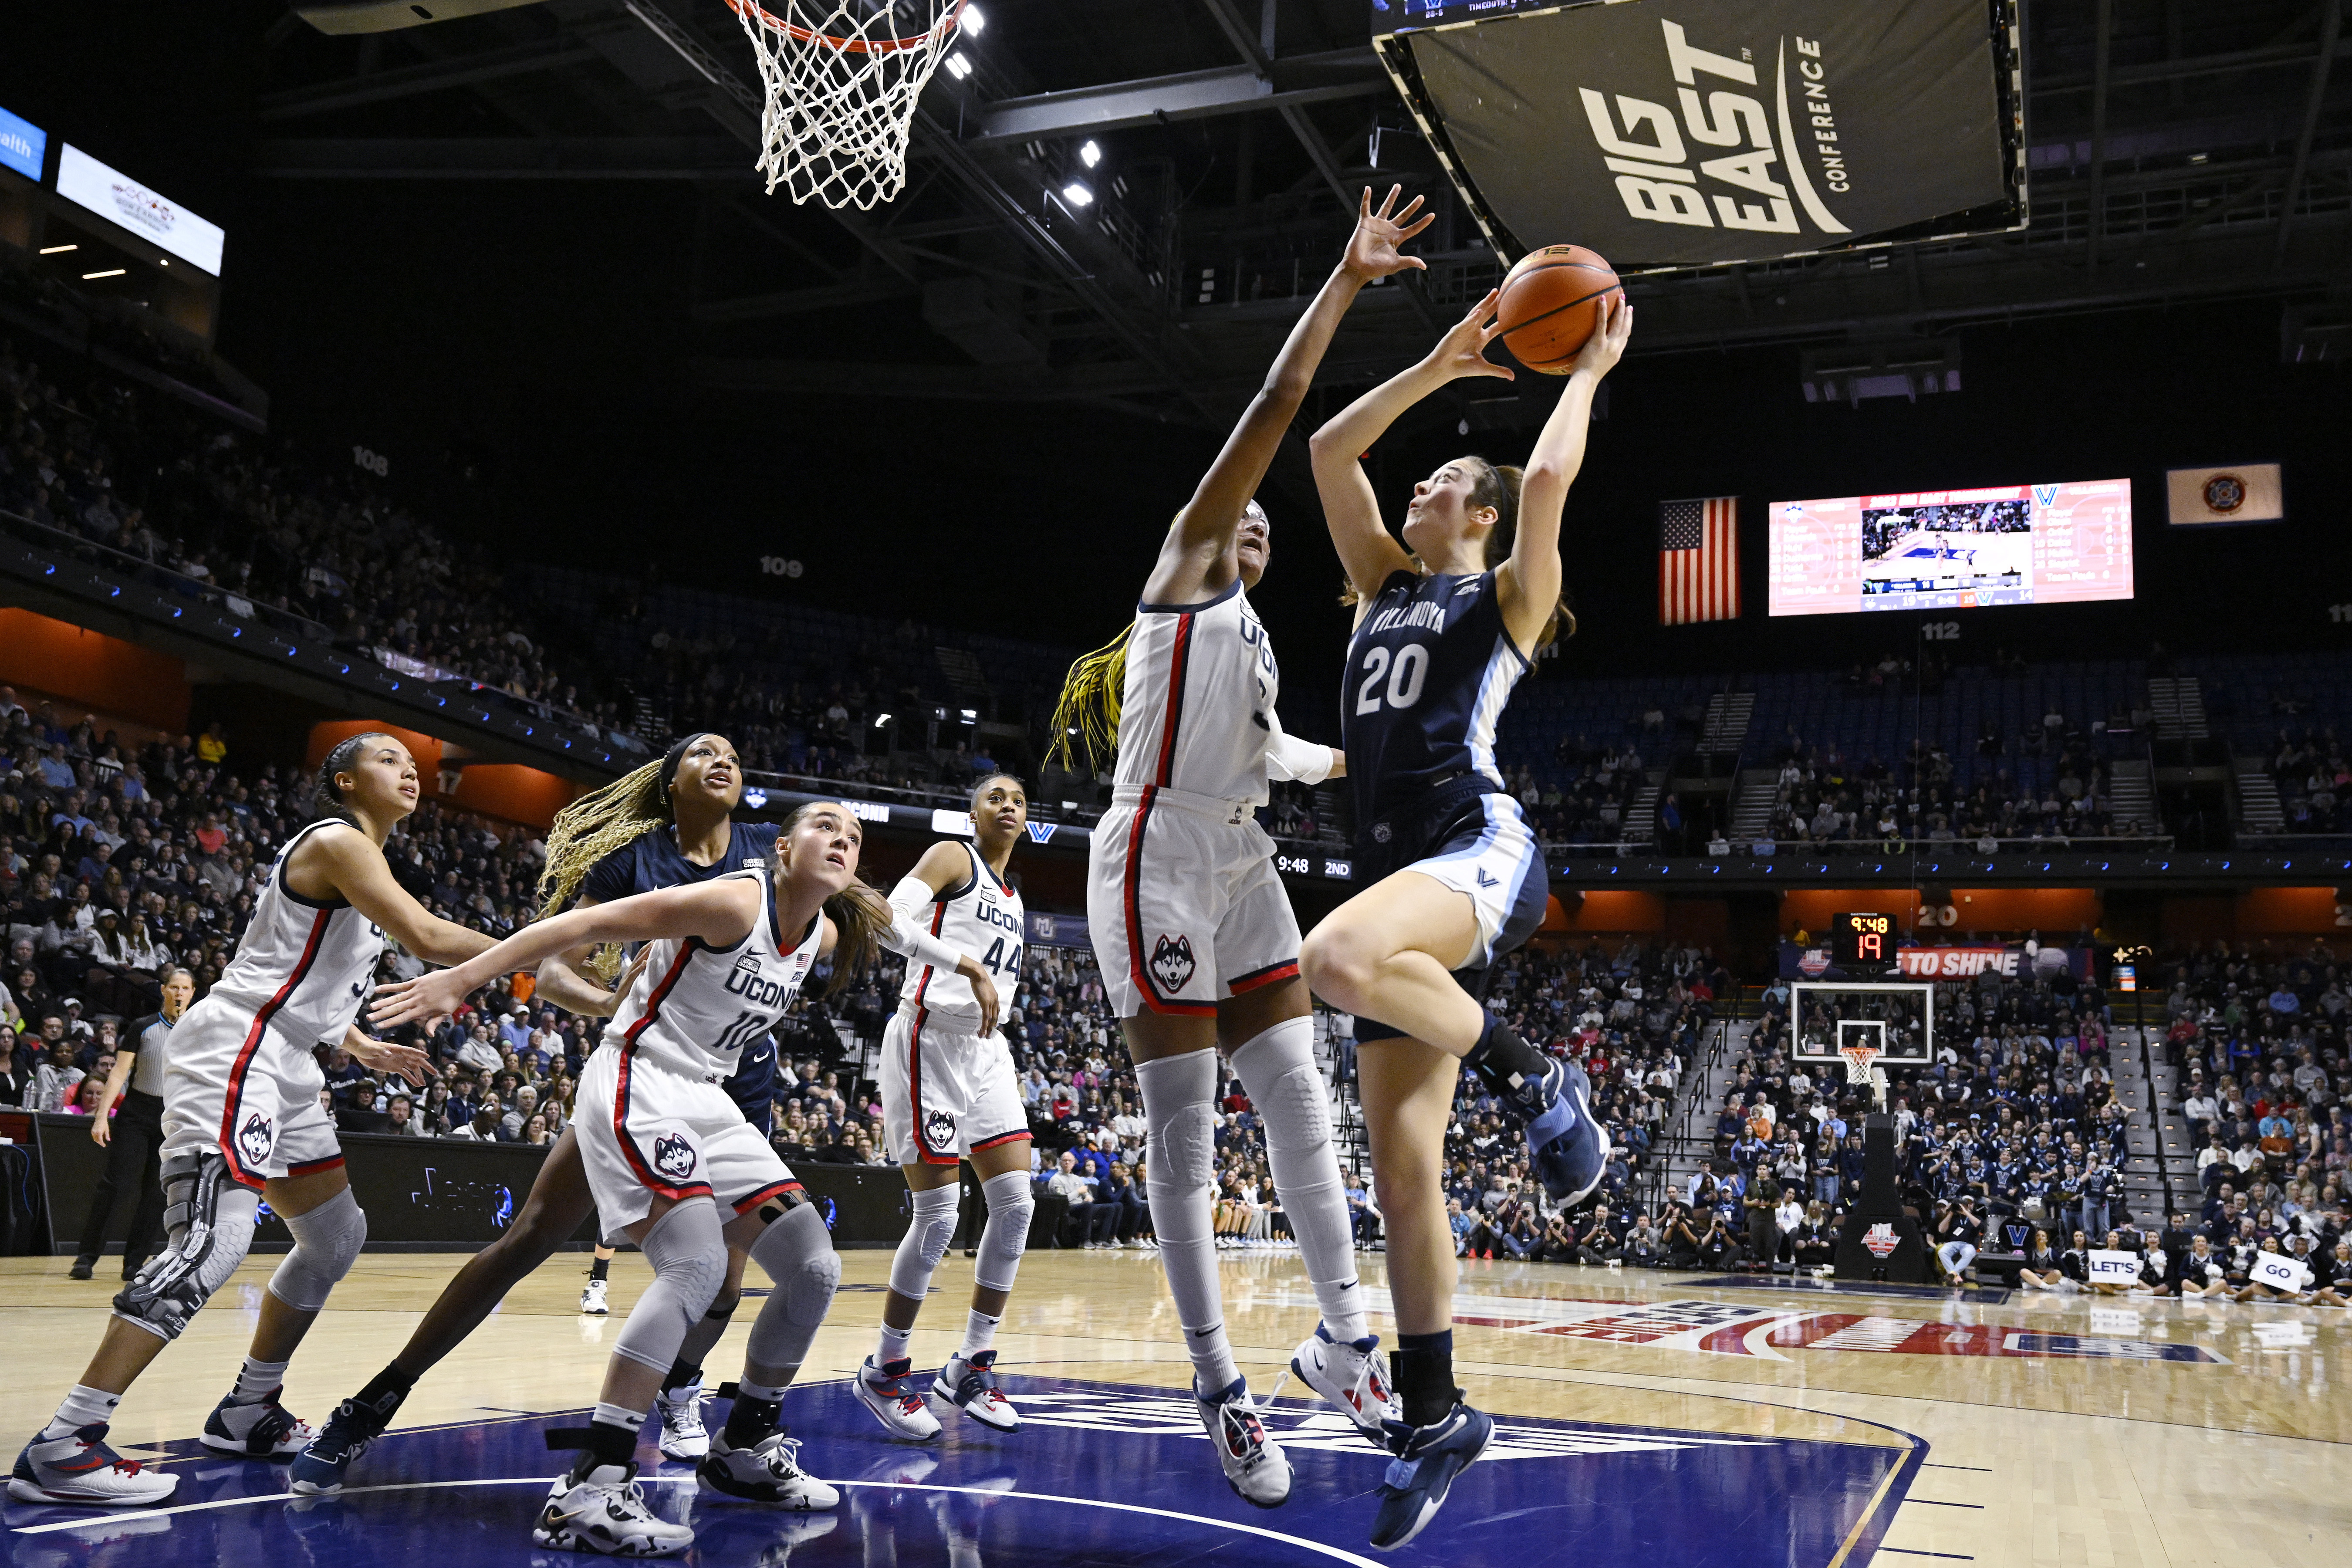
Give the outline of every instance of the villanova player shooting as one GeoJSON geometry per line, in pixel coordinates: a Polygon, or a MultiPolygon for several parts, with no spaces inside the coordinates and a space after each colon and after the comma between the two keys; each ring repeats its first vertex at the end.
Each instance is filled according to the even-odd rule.
{"type": "Polygon", "coordinates": [[[1581,464],[1594,389],[1624,351],[1633,312],[1621,296],[1580,353],[1523,474],[1475,457],[1454,459],[1415,486],[1399,543],[1386,530],[1359,458],[1411,406],[1457,378],[1513,374],[1485,359],[1497,296],[1489,293],[1421,363],[1360,398],[1316,434],[1310,449],[1328,523],[1358,600],[1342,698],[1343,738],[1356,792],[1355,896],[1309,933],[1300,963],[1316,994],[1357,1016],[1360,1093],[1387,1227],[1390,1279],[1399,1334],[1393,1365],[1403,1420],[1386,1424],[1391,1465],[1370,1538],[1378,1548],[1403,1545],[1433,1518],[1454,1476],[1484,1449],[1494,1424],[1461,1401],[1451,1373],[1451,1303],[1455,1268],[1439,1176],[1459,1066],[1465,1062],[1525,1124],[1533,1168],[1555,1199],[1578,1203],[1599,1184],[1606,1151],[1578,1067],[1549,1059],[1482,1006],[1492,965],[1533,933],[1548,904],[1547,874],[1538,845],[1498,776],[1495,727],[1515,685],[1566,620],[1558,544],[1564,498],[1581,464]]]}

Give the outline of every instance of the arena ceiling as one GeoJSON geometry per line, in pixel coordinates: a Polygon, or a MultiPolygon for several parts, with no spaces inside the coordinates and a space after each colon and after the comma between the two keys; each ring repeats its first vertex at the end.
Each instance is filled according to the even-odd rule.
{"type": "MultiPolygon", "coordinates": [[[[246,171],[270,182],[603,182],[625,216],[628,184],[685,184],[693,191],[690,381],[719,396],[808,395],[1091,405],[1186,424],[1222,425],[1336,253],[1362,185],[1395,182],[1430,197],[1441,218],[1421,247],[1432,270],[1360,303],[1328,366],[1340,382],[1391,368],[1498,275],[1370,49],[1366,0],[983,0],[988,26],[964,46],[972,73],[934,80],[916,126],[907,195],[873,213],[834,213],[764,195],[751,167],[761,102],[750,47],[719,0],[549,0],[388,31],[331,37],[289,12],[265,25],[246,171]],[[1076,211],[1052,193],[1084,177],[1101,200],[1076,211]]],[[[2338,1],[2042,0],[2024,7],[2031,224],[2021,232],[1637,279],[1644,354],[1773,342],[1830,344],[1930,337],[1986,321],[2274,295],[2288,353],[2345,354],[2352,328],[2352,76],[2338,1]]]]}

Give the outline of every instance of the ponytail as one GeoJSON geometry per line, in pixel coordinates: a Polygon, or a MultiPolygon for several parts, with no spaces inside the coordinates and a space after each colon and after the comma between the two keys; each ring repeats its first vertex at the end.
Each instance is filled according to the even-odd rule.
{"type": "MultiPolygon", "coordinates": [[[[1494,509],[1498,516],[1484,544],[1485,564],[1491,571],[1507,561],[1515,546],[1524,470],[1516,466],[1493,464],[1481,458],[1473,458],[1473,480],[1470,507],[1494,509]]],[[[1537,640],[1538,650],[1560,638],[1576,635],[1576,618],[1563,592],[1537,640]]]]}
{"type": "Polygon", "coordinates": [[[322,762],[314,780],[314,798],[319,809],[317,820],[339,819],[355,826],[359,826],[356,816],[347,806],[345,791],[335,782],[336,775],[352,768],[368,740],[391,737],[384,731],[362,731],[348,737],[332,748],[322,762]]]}

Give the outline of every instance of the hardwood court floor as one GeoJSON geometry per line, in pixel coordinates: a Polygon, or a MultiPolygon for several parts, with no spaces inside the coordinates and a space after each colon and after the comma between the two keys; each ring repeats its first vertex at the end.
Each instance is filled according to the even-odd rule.
{"type": "MultiPolygon", "coordinates": [[[[1486,1563],[1591,1561],[1575,1544],[1655,1545],[1657,1559],[1838,1568],[1945,1563],[2318,1568],[2352,1562],[2352,1311],[1973,1292],[1874,1293],[1785,1280],[1752,1287],[1709,1277],[1472,1261],[1464,1264],[1455,1367],[1475,1405],[1527,1423],[1520,1448],[1465,1476],[1505,1475],[1531,1500],[1517,1537],[1469,1533],[1462,1489],[1412,1561],[1486,1563]],[[1670,1450],[1655,1501],[1608,1512],[1661,1449],[1670,1450]]],[[[1184,1385],[1189,1369],[1154,1255],[1132,1251],[1031,1253],[999,1340],[1004,1372],[1115,1469],[991,1481],[1025,1494],[1124,1491],[1115,1464],[1171,1472],[1182,1484],[1176,1508],[1098,1504],[1176,1520],[1231,1503],[1181,1406],[1143,1395],[1184,1385]],[[1116,1459],[1128,1437],[1159,1444],[1116,1459]]],[[[617,1326],[648,1278],[641,1258],[625,1253],[614,1267],[611,1318],[575,1315],[585,1255],[565,1255],[539,1272],[408,1400],[401,1426],[477,1428],[590,1403],[617,1326]]],[[[60,1259],[0,1259],[0,1437],[13,1446],[46,1417],[83,1365],[116,1281],[69,1282],[60,1259]]],[[[373,1255],[362,1259],[292,1365],[286,1403],[314,1422],[388,1360],[456,1266],[448,1255],[373,1255]]],[[[126,1401],[114,1429],[118,1447],[184,1456],[233,1373],[272,1260],[250,1261],[126,1401]]],[[[1228,1329],[1261,1401],[1316,1315],[1295,1255],[1250,1252],[1224,1259],[1228,1329]]],[[[845,1253],[845,1285],[803,1381],[845,1378],[871,1349],[888,1253],[845,1253]]],[[[1246,1515],[1261,1536],[1355,1562],[1370,1510],[1302,1511],[1312,1479],[1302,1460],[1299,1494],[1286,1510],[1246,1515]]],[[[844,1398],[788,1412],[816,1475],[880,1433],[844,1398]]],[[[960,1334],[971,1264],[951,1257],[916,1337],[917,1366],[936,1365],[960,1334]]],[[[879,1504],[860,1492],[864,1558],[848,1533],[803,1544],[793,1563],[870,1560],[879,1504]]],[[[175,1550],[114,1544],[110,1564],[207,1561],[215,1548],[190,1535],[175,1550]]],[[[1,1516],[12,1562],[33,1563],[27,1524],[65,1516],[12,1506],[1,1516]]],[[[1273,1423],[1285,1440],[1310,1447],[1320,1417],[1289,1403],[1273,1423]]],[[[711,1385],[740,1367],[740,1330],[711,1357],[711,1385]]],[[[1379,1475],[1350,1449],[1342,1486],[1359,1499],[1379,1475]]],[[[1057,1560],[1034,1541],[1021,1550],[1024,1568],[1057,1560]]],[[[511,1474],[551,1474],[544,1451],[511,1474]]],[[[1381,1259],[1364,1257],[1367,1287],[1381,1283],[1381,1259]]],[[[896,1561],[929,1561],[908,1540],[896,1561]]]]}

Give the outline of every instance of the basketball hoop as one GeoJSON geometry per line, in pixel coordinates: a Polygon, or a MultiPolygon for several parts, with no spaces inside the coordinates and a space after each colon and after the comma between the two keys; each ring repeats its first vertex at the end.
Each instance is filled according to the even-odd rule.
{"type": "Polygon", "coordinates": [[[766,94],[759,165],[771,195],[782,184],[796,204],[816,199],[829,207],[866,209],[895,197],[904,186],[911,121],[920,95],[957,34],[967,0],[898,0],[931,18],[924,32],[898,37],[895,5],[887,0],[772,0],[773,13],[754,0],[726,0],[754,46],[766,94]]]}
{"type": "Polygon", "coordinates": [[[1882,1054],[1882,1047],[1873,1044],[1846,1044],[1839,1047],[1838,1050],[1845,1064],[1845,1080],[1850,1086],[1858,1085],[1869,1087],[1873,1094],[1874,1106],[1883,1110],[1888,1084],[1885,1074],[1876,1065],[1882,1054]]]}

